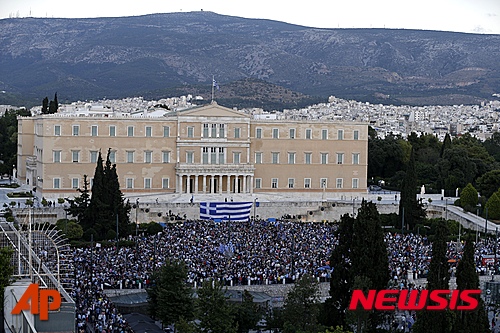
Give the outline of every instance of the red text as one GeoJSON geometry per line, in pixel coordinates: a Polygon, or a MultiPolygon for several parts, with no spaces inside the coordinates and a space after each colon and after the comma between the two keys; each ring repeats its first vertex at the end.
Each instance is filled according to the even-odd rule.
{"type": "Polygon", "coordinates": [[[443,310],[447,309],[454,310],[475,310],[479,304],[477,296],[473,295],[480,295],[481,290],[465,290],[461,291],[457,290],[424,290],[420,291],[416,290],[369,290],[367,295],[361,290],[354,290],[348,310],[356,310],[360,306],[365,310],[395,310],[396,308],[400,310],[443,310]]]}

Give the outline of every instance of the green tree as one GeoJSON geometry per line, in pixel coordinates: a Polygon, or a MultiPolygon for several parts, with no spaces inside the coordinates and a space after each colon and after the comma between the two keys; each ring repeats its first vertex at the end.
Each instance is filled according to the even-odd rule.
{"type": "Polygon", "coordinates": [[[235,319],[237,328],[238,333],[247,332],[252,329],[256,328],[257,324],[262,317],[264,313],[262,308],[257,304],[253,302],[253,297],[248,290],[245,289],[242,295],[242,303],[234,306],[235,319]]]}
{"type": "Polygon", "coordinates": [[[283,312],[284,326],[284,333],[307,332],[315,333],[318,332],[319,327],[317,322],[320,308],[319,307],[319,283],[311,276],[305,273],[297,282],[288,293],[285,300],[283,312]]]}
{"type": "MultiPolygon", "coordinates": [[[[371,329],[371,317],[372,311],[364,310],[359,304],[357,310],[349,311],[347,315],[347,320],[352,326],[356,327],[356,332],[361,333],[366,332],[371,329]]],[[[367,292],[371,289],[372,281],[365,276],[355,276],[354,282],[353,289],[358,290],[363,290],[364,295],[369,293],[367,292]]]]}
{"type": "Polygon", "coordinates": [[[477,186],[477,190],[481,193],[481,196],[488,198],[495,192],[500,188],[500,169],[495,169],[497,170],[492,170],[484,174],[477,178],[476,182],[477,186]]]}
{"type": "Polygon", "coordinates": [[[65,232],[68,239],[73,240],[81,239],[83,235],[83,228],[77,223],[73,221],[70,221],[67,226],[67,228],[65,232]]]}
{"type": "Polygon", "coordinates": [[[399,211],[399,215],[401,219],[401,225],[407,226],[406,229],[412,229],[425,218],[425,211],[422,204],[417,201],[416,194],[416,188],[418,187],[415,166],[415,156],[414,149],[412,149],[410,155],[405,174],[402,184],[399,211]]]}
{"type": "Polygon", "coordinates": [[[11,262],[13,251],[10,247],[1,247],[0,250],[0,293],[1,297],[0,308],[0,317],[3,329],[4,317],[3,319],[4,311],[4,292],[6,287],[12,283],[12,275],[14,272],[14,268],[11,264],[11,262]]]}
{"type": "Polygon", "coordinates": [[[468,156],[473,164],[476,166],[476,173],[473,178],[477,178],[478,176],[490,171],[493,164],[495,160],[488,152],[481,141],[478,138],[474,137],[469,133],[465,133],[463,136],[458,137],[453,140],[453,145],[459,147],[463,147],[467,152],[468,156]]]}
{"type": "Polygon", "coordinates": [[[149,311],[152,317],[160,319],[164,325],[178,324],[181,319],[188,321],[193,320],[193,305],[192,290],[190,286],[186,283],[188,271],[185,263],[177,261],[172,261],[168,260],[158,270],[154,272],[152,277],[153,287],[147,290],[149,311]]]}
{"type": "MultiPolygon", "coordinates": [[[[381,226],[380,217],[375,203],[363,200],[357,216],[353,226],[352,251],[351,257],[352,265],[352,272],[353,276],[359,277],[364,283],[369,281],[369,285],[365,285],[370,289],[381,290],[387,288],[390,277],[389,269],[387,248],[384,239],[384,233],[381,226]]],[[[383,313],[377,312],[371,312],[367,321],[368,325],[367,332],[375,332],[377,328],[383,319],[383,313]]]]}
{"type": "Polygon", "coordinates": [[[436,167],[439,173],[439,178],[438,187],[449,190],[454,190],[463,187],[468,183],[474,181],[477,175],[477,167],[476,165],[469,156],[467,149],[462,146],[456,146],[454,145],[450,148],[445,150],[443,157],[439,161],[436,167]]]}
{"type": "Polygon", "coordinates": [[[495,220],[499,220],[500,218],[500,198],[496,192],[490,197],[486,204],[486,208],[488,209],[488,217],[495,220]]]}
{"type": "Polygon", "coordinates": [[[336,326],[335,328],[331,327],[332,328],[327,329],[323,332],[319,332],[322,333],[354,333],[351,331],[346,330],[341,326],[336,326]]]}
{"type": "Polygon", "coordinates": [[[63,219],[61,219],[56,222],[56,227],[65,234],[67,238],[71,240],[75,239],[81,239],[83,236],[84,232],[82,226],[73,220],[63,219]]]}
{"type": "Polygon", "coordinates": [[[478,193],[471,183],[468,183],[462,191],[461,190],[460,197],[460,204],[465,210],[470,211],[474,211],[478,203],[478,193]]]}
{"type": "Polygon", "coordinates": [[[105,193],[106,201],[110,207],[112,212],[112,219],[116,222],[118,218],[119,235],[123,236],[128,234],[130,221],[129,218],[129,213],[131,209],[131,204],[125,202],[123,194],[120,189],[119,178],[116,169],[116,164],[111,164],[110,158],[111,150],[109,147],[104,169],[104,184],[106,189],[109,189],[105,193]]]}
{"type": "MultiPolygon", "coordinates": [[[[442,219],[437,222],[436,229],[436,233],[434,236],[432,246],[432,258],[429,267],[429,271],[427,279],[427,288],[429,291],[436,290],[449,290],[449,285],[450,275],[447,255],[447,241],[449,234],[448,227],[445,220],[442,219]]],[[[414,333],[446,333],[451,332],[453,320],[453,314],[450,310],[443,312],[421,310],[417,315],[417,320],[413,328],[414,333]]],[[[428,300],[428,304],[436,304],[428,300]]]]}
{"type": "Polygon", "coordinates": [[[384,139],[376,138],[368,140],[368,178],[374,177],[389,178],[394,176],[399,170],[401,170],[404,164],[404,153],[403,146],[401,143],[402,139],[400,137],[391,134],[384,139]]]}
{"type": "Polygon", "coordinates": [[[0,118],[0,174],[12,174],[13,166],[17,165],[17,139],[18,125],[17,116],[30,116],[30,110],[7,110],[0,118]]]}
{"type": "Polygon", "coordinates": [[[111,235],[110,231],[113,231],[116,237],[117,226],[119,236],[125,236],[130,232],[129,225],[130,223],[129,214],[131,207],[129,203],[125,202],[123,194],[120,189],[119,180],[116,169],[116,164],[111,165],[110,158],[110,149],[109,149],[105,165],[100,151],[99,152],[96,165],[89,207],[89,218],[91,222],[91,227],[96,230],[101,239],[111,235]]]}
{"type": "Polygon", "coordinates": [[[47,96],[43,99],[42,103],[42,107],[41,112],[43,114],[48,114],[49,101],[48,97],[47,96]]]}
{"type": "Polygon", "coordinates": [[[450,133],[446,133],[445,137],[443,141],[443,143],[441,147],[440,157],[443,158],[446,150],[450,148],[451,148],[452,144],[451,138],[449,134],[450,133]]]}
{"type": "Polygon", "coordinates": [[[351,268],[352,264],[351,254],[352,254],[354,218],[347,213],[341,217],[338,228],[335,234],[338,243],[332,250],[330,258],[330,265],[333,269],[331,275],[329,297],[325,303],[325,310],[326,314],[322,321],[325,325],[330,326],[338,325],[342,326],[346,326],[346,309],[348,308],[352,292],[352,285],[354,280],[354,276],[351,268]]]}
{"type": "Polygon", "coordinates": [[[54,100],[51,100],[49,104],[49,108],[48,112],[49,114],[53,114],[57,112],[59,106],[57,98],[57,91],[55,94],[54,100]]]}
{"type": "MultiPolygon", "coordinates": [[[[490,333],[488,317],[484,307],[484,303],[481,297],[477,296],[479,305],[474,311],[457,311],[454,324],[453,332],[462,333],[474,332],[481,333],[490,333]]],[[[466,240],[466,242],[462,258],[457,267],[457,276],[456,281],[458,290],[464,290],[479,289],[479,278],[476,272],[476,267],[474,257],[474,245],[472,237],[470,235],[466,240]]]]}
{"type": "Polygon", "coordinates": [[[99,239],[104,239],[107,231],[113,223],[110,218],[109,215],[110,208],[105,199],[105,193],[107,190],[104,181],[104,174],[103,161],[101,152],[99,152],[95,169],[92,187],[92,194],[89,205],[89,217],[92,222],[92,228],[96,231],[99,239]]]}
{"type": "Polygon", "coordinates": [[[69,204],[69,208],[66,208],[66,212],[77,219],[78,223],[86,230],[92,226],[92,221],[89,215],[90,197],[89,183],[87,175],[84,175],[83,184],[83,188],[78,188],[77,191],[81,194],[73,199],[67,198],[66,200],[69,204]]]}
{"type": "Polygon", "coordinates": [[[218,281],[210,280],[203,281],[202,287],[197,290],[198,296],[196,303],[196,318],[199,320],[198,327],[199,332],[217,332],[236,333],[237,331],[234,325],[234,315],[231,307],[227,302],[227,298],[223,290],[223,286],[218,281]]]}
{"type": "Polygon", "coordinates": [[[490,155],[498,162],[500,162],[500,132],[494,132],[491,138],[486,139],[483,143],[483,145],[490,155]]]}

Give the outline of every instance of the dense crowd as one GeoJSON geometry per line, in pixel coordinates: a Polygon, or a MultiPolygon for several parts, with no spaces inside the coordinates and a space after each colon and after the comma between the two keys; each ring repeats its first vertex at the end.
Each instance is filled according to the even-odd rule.
{"type": "MultiPolygon", "coordinates": [[[[322,281],[329,281],[331,270],[329,263],[330,251],[336,245],[335,225],[323,223],[298,223],[279,221],[226,222],[216,223],[209,221],[188,221],[182,223],[168,224],[161,233],[151,236],[139,235],[135,247],[112,248],[108,247],[79,248],[74,250],[74,259],[76,278],[74,293],[77,303],[77,325],[82,328],[86,322],[92,323],[93,330],[100,333],[113,332],[125,333],[131,329],[102,292],[103,289],[126,289],[147,287],[150,282],[152,271],[169,259],[183,260],[188,266],[188,282],[195,286],[207,279],[217,279],[228,285],[271,284],[292,282],[307,272],[322,281]]],[[[391,280],[397,285],[406,286],[408,274],[414,278],[426,277],[432,255],[432,245],[425,236],[413,234],[398,234],[386,233],[385,240],[387,245],[391,280]]],[[[479,241],[476,247],[476,264],[478,273],[486,274],[490,268],[484,258],[494,254],[495,241],[479,241]]],[[[448,255],[450,263],[450,272],[454,274],[455,266],[461,255],[461,245],[451,241],[448,246],[448,255]]]]}

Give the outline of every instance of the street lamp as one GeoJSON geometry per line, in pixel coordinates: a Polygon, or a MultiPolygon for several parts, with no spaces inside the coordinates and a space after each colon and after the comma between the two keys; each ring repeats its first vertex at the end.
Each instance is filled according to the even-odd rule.
{"type": "Polygon", "coordinates": [[[137,198],[136,201],[135,209],[136,217],[136,239],[138,235],[138,218],[139,202],[139,198],[137,198]]]}
{"type": "Polygon", "coordinates": [[[448,218],[448,214],[447,203],[448,198],[445,198],[445,219],[447,222],[448,218]]]}
{"type": "Polygon", "coordinates": [[[253,215],[255,221],[256,219],[256,212],[257,202],[258,198],[255,198],[254,201],[254,213],[253,215]]]}

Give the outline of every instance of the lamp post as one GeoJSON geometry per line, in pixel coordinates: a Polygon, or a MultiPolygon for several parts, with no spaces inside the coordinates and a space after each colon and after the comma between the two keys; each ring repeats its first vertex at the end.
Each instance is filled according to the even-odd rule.
{"type": "Polygon", "coordinates": [[[136,222],[136,239],[138,235],[138,218],[139,202],[139,198],[136,199],[135,211],[136,219],[135,218],[136,222]]]}
{"type": "Polygon", "coordinates": [[[256,212],[257,202],[258,198],[255,198],[254,201],[254,208],[253,206],[254,210],[254,214],[253,215],[255,221],[256,219],[256,212]]]}
{"type": "Polygon", "coordinates": [[[448,198],[445,198],[445,219],[447,222],[448,218],[448,214],[447,203],[448,198]]]}
{"type": "Polygon", "coordinates": [[[485,214],[485,238],[487,234],[487,230],[488,214],[488,207],[486,207],[485,214]]]}

